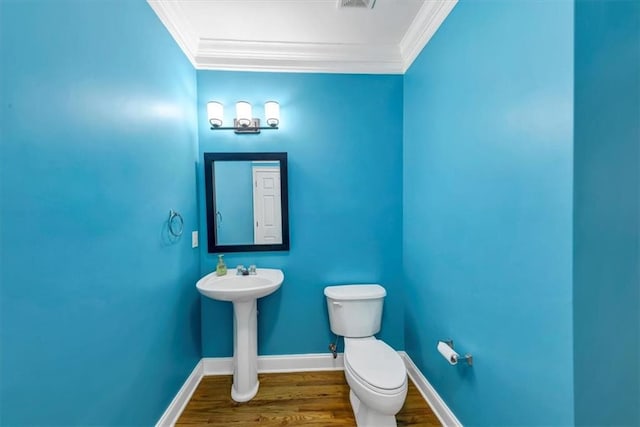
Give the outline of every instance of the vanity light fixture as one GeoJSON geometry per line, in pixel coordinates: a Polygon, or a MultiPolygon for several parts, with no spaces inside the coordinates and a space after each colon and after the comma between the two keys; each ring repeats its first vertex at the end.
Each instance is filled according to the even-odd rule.
{"type": "Polygon", "coordinates": [[[207,102],[207,116],[212,130],[233,130],[238,134],[251,134],[260,133],[261,130],[273,129],[277,129],[280,121],[280,110],[278,102],[274,101],[267,101],[264,106],[265,120],[268,126],[260,126],[260,119],[253,117],[251,103],[244,101],[238,101],[236,104],[236,115],[232,127],[227,127],[223,126],[223,118],[224,108],[222,103],[215,101],[207,102]]]}

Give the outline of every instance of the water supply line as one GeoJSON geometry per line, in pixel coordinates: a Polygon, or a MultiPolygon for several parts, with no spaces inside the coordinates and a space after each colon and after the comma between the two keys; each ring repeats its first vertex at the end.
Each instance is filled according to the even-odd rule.
{"type": "Polygon", "coordinates": [[[337,357],[337,346],[338,336],[336,333],[335,337],[335,341],[329,344],[329,349],[332,354],[334,359],[338,358],[337,357]]]}

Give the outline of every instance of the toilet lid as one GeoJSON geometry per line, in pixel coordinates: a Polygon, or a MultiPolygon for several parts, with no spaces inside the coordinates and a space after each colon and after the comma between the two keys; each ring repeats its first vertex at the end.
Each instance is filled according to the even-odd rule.
{"type": "Polygon", "coordinates": [[[402,360],[396,351],[382,341],[375,339],[369,340],[356,340],[350,341],[344,354],[345,364],[348,364],[352,373],[356,374],[360,379],[369,384],[380,389],[389,390],[393,390],[402,387],[406,379],[406,369],[402,360]]]}

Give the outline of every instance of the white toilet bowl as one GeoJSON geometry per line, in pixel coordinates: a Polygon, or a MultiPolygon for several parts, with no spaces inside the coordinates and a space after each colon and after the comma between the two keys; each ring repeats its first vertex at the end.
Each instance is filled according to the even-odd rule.
{"type": "Polygon", "coordinates": [[[350,387],[350,399],[358,427],[396,427],[395,415],[399,412],[405,401],[408,386],[406,368],[398,353],[385,343],[373,337],[365,338],[345,338],[345,350],[344,354],[345,368],[345,376],[350,387]]]}
{"type": "Polygon", "coordinates": [[[395,416],[403,406],[408,386],[406,368],[398,353],[381,340],[377,340],[374,335],[380,331],[383,303],[386,291],[382,286],[375,284],[351,285],[327,286],[324,291],[326,297],[330,323],[332,332],[344,338],[345,345],[344,354],[345,376],[350,388],[350,399],[358,427],[397,427],[395,416]]]}

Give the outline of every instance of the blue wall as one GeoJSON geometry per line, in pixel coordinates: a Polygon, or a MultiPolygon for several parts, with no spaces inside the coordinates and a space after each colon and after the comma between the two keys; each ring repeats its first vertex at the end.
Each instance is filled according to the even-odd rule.
{"type": "MultiPolygon", "coordinates": [[[[403,303],[401,274],[402,158],[402,76],[198,71],[198,99],[200,160],[203,152],[288,151],[291,250],[286,252],[226,254],[225,259],[230,268],[238,264],[280,268],[285,272],[285,282],[279,291],[259,301],[259,354],[282,354],[326,352],[331,338],[323,291],[325,286],[333,284],[379,282],[388,290],[381,336],[397,349],[403,348],[403,303]],[[211,100],[221,101],[226,107],[225,117],[233,117],[234,102],[245,98],[254,105],[254,116],[263,117],[263,102],[272,98],[281,102],[281,130],[263,132],[259,135],[237,135],[229,131],[211,131],[206,120],[206,103],[211,100]]],[[[202,298],[203,357],[232,356],[232,304],[202,298]]],[[[201,245],[201,274],[207,274],[215,270],[216,256],[207,253],[206,245],[201,245]]],[[[200,226],[203,242],[206,234],[204,191],[200,184],[200,226]]],[[[201,165],[198,171],[199,181],[204,179],[201,165]]]]}
{"type": "Polygon", "coordinates": [[[576,2],[575,99],[575,242],[574,284],[575,384],[575,419],[577,425],[639,426],[640,422],[640,150],[640,2],[635,1],[576,2]]]}
{"type": "Polygon", "coordinates": [[[573,2],[461,1],[405,76],[254,73],[195,71],[144,1],[0,0],[0,349],[0,425],[148,425],[156,422],[200,357],[232,355],[232,305],[199,297],[194,286],[198,277],[215,270],[216,255],[191,249],[187,233],[199,227],[203,244],[206,234],[202,152],[288,151],[291,248],[289,252],[226,254],[227,265],[247,264],[284,269],[286,282],[278,292],[260,301],[259,354],[324,353],[331,338],[322,290],[329,284],[379,282],[388,290],[381,338],[410,355],[464,425],[573,425],[640,425],[640,306],[639,269],[640,167],[640,3],[633,1],[575,3],[575,80],[573,2]],[[222,100],[231,118],[235,100],[249,99],[261,118],[263,101],[278,98],[282,107],[281,130],[255,136],[208,130],[205,102],[222,100]],[[449,366],[435,351],[437,339],[453,338],[460,350],[474,353],[475,367],[449,366]],[[179,210],[185,218],[185,239],[170,239],[165,225],[169,208],[179,210]],[[601,350],[614,340],[620,355],[608,356],[601,350]]]}
{"type": "Polygon", "coordinates": [[[142,1],[0,1],[0,59],[1,65],[0,143],[0,316],[1,322],[0,425],[152,425],[157,421],[200,357],[199,299],[194,284],[199,274],[199,259],[188,238],[170,242],[165,224],[171,208],[183,214],[186,234],[197,227],[195,170],[196,154],[196,72],[147,4],[142,1]]]}
{"type": "Polygon", "coordinates": [[[573,2],[461,1],[407,72],[404,83],[404,174],[403,249],[405,281],[405,346],[408,353],[464,425],[570,425],[573,421],[572,294],[572,180],[573,2]],[[475,367],[451,366],[435,351],[438,339],[453,338],[459,351],[474,353],[475,367]]]}

